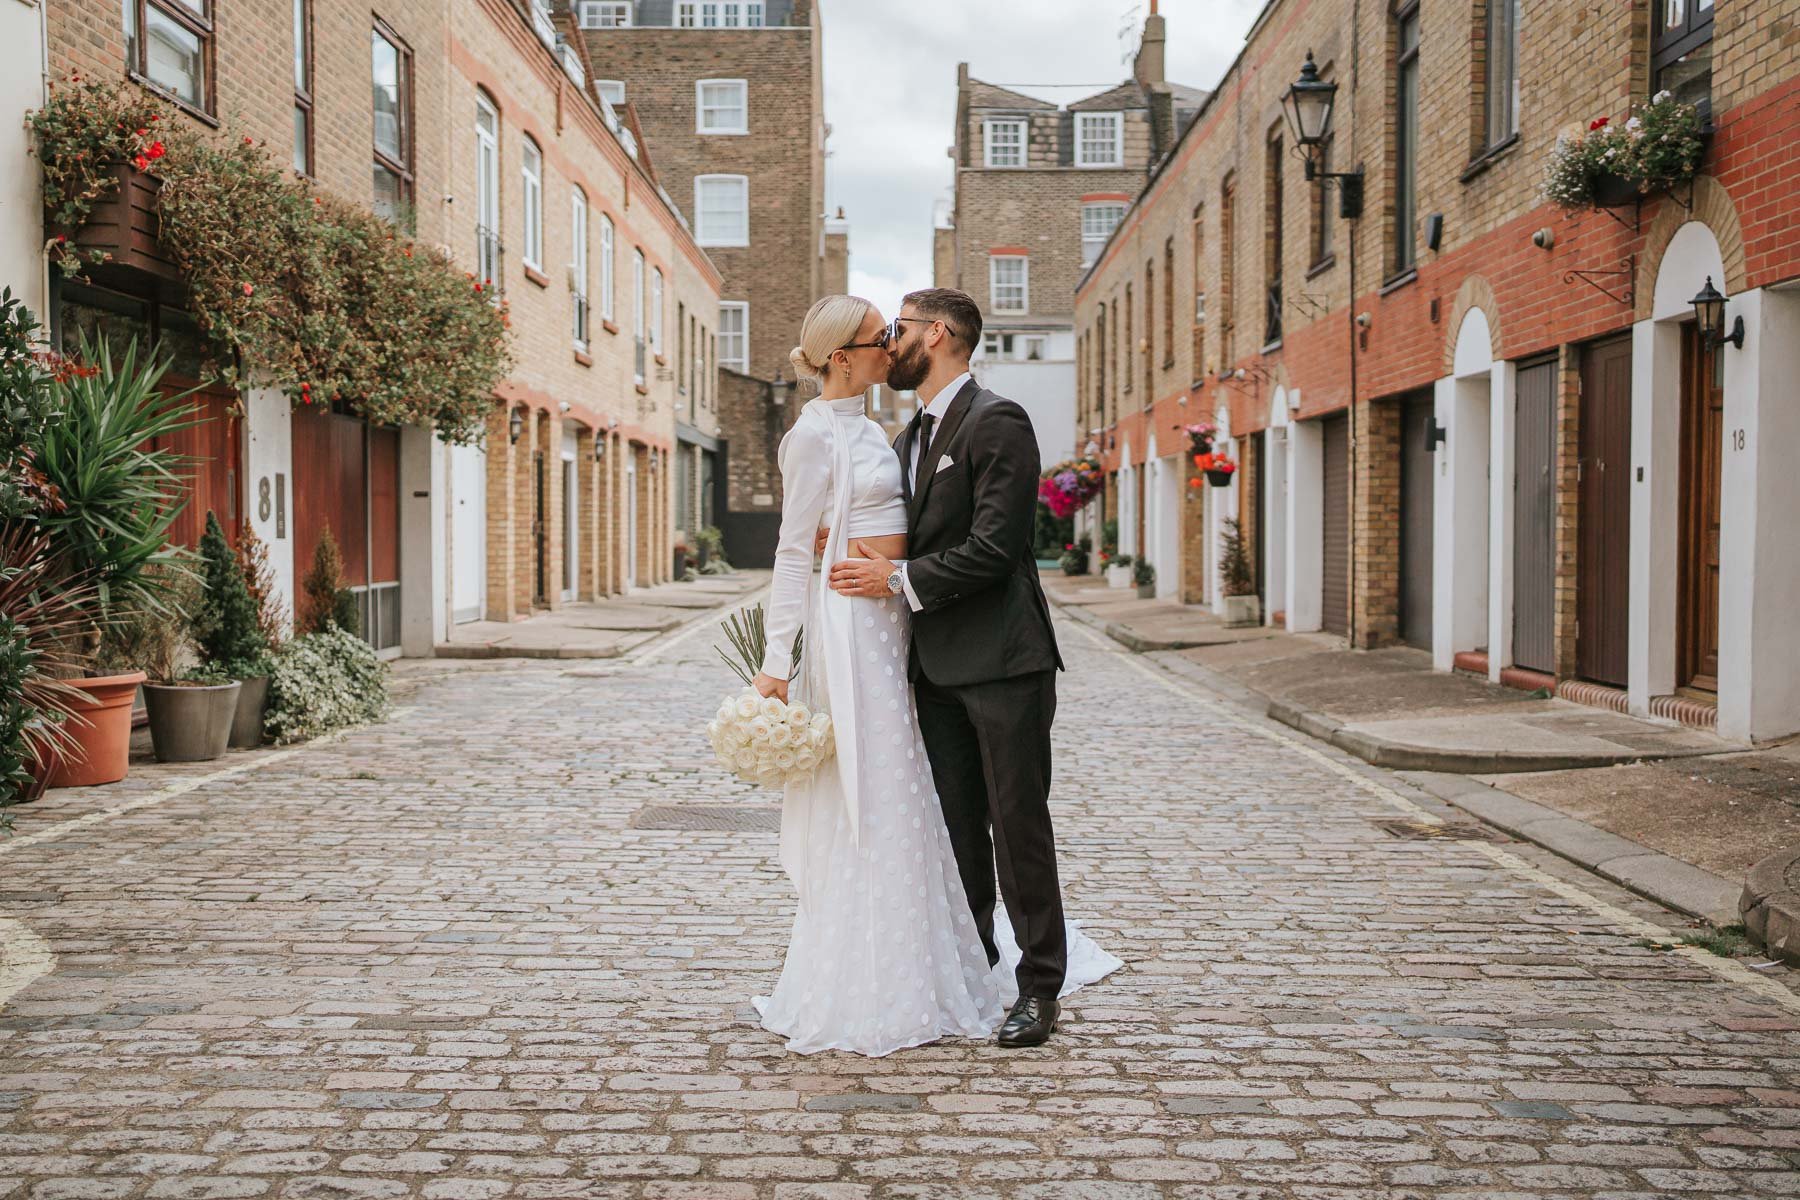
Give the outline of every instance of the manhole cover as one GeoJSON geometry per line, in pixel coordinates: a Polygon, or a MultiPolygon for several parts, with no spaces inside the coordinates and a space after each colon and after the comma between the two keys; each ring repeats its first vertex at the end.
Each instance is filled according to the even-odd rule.
{"type": "Polygon", "coordinates": [[[759,831],[780,832],[780,810],[767,807],[681,805],[677,806],[650,806],[639,810],[630,821],[630,827],[640,829],[680,831],[759,831]]]}
{"type": "Polygon", "coordinates": [[[1484,825],[1469,823],[1435,823],[1408,821],[1376,821],[1378,827],[1395,837],[1407,840],[1434,840],[1504,842],[1511,840],[1497,830],[1484,825]]]}

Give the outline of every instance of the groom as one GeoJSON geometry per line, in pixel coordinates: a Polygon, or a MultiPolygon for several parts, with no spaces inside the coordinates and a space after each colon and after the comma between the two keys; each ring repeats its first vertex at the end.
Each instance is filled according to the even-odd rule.
{"type": "Polygon", "coordinates": [[[997,1036],[1002,1048],[1034,1046],[1046,1042],[1054,1027],[1066,964],[1065,930],[1048,802],[1056,671],[1063,667],[1032,553],[1040,462],[1037,439],[1025,409],[973,382],[968,362],[982,334],[982,315],[973,299],[959,290],[935,289],[911,293],[889,331],[892,389],[917,391],[923,409],[896,442],[909,514],[909,562],[897,565],[879,557],[848,560],[832,566],[831,586],[845,596],[905,596],[914,613],[908,674],[914,686],[920,725],[961,877],[991,965],[1000,959],[993,933],[996,874],[1022,957],[1016,972],[1019,998],[997,1036]]]}

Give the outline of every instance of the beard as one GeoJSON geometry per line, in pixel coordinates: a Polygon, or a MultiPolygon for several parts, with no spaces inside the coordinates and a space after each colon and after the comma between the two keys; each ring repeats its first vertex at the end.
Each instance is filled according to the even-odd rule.
{"type": "Polygon", "coordinates": [[[914,391],[927,379],[931,366],[931,360],[921,340],[913,344],[910,349],[895,356],[889,371],[888,386],[897,391],[914,391]]]}

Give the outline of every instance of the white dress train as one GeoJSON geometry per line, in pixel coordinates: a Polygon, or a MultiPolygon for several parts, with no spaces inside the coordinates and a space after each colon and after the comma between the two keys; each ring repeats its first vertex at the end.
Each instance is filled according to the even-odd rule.
{"type": "MultiPolygon", "coordinates": [[[[771,996],[754,998],[764,1027],[787,1038],[787,1049],[799,1053],[841,1050],[877,1057],[949,1036],[986,1037],[996,1029],[1017,993],[1013,969],[1020,955],[1003,909],[995,913],[1000,965],[990,968],[970,911],[931,776],[906,671],[911,619],[904,599],[848,600],[812,578],[812,543],[823,516],[834,526],[825,561],[834,561],[846,539],[905,530],[897,458],[858,400],[810,403],[781,446],[785,510],[767,624],[770,652],[763,669],[779,677],[790,669],[783,649],[804,622],[806,661],[797,689],[833,713],[838,759],[785,792],[781,859],[800,896],[784,968],[771,996]]],[[[1123,965],[1068,921],[1065,995],[1123,965]]]]}

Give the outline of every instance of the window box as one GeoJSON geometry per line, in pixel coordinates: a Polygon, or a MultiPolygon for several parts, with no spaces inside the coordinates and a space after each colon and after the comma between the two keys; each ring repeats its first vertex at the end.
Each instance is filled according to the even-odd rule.
{"type": "Polygon", "coordinates": [[[116,264],[137,269],[172,283],[183,283],[183,272],[159,242],[160,222],[158,201],[162,184],[159,177],[122,162],[113,169],[119,185],[91,207],[87,221],[77,230],[66,231],[71,241],[84,250],[102,251],[110,255],[116,264]]]}
{"type": "Polygon", "coordinates": [[[525,277],[532,283],[541,288],[548,288],[550,281],[549,277],[529,264],[524,264],[523,269],[525,277]]]}

